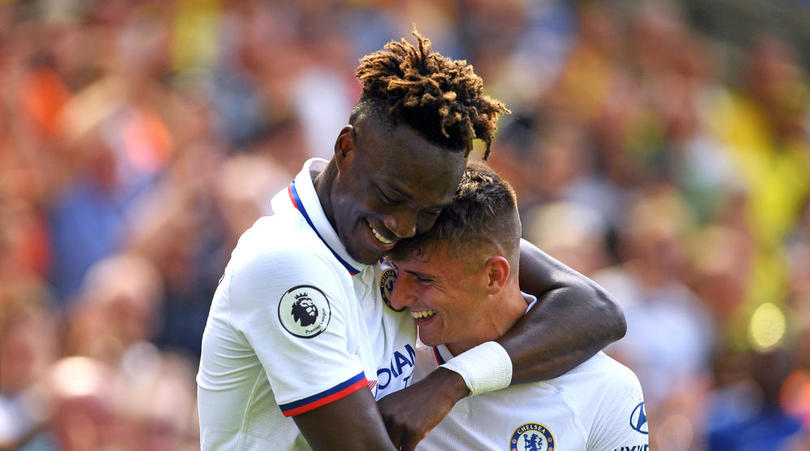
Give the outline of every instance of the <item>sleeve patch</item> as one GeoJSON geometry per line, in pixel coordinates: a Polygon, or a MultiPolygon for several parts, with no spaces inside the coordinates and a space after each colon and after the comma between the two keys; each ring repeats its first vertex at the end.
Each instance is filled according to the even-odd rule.
{"type": "Polygon", "coordinates": [[[290,289],[283,294],[278,305],[278,317],[285,330],[292,335],[301,338],[312,338],[320,334],[328,327],[331,317],[331,310],[329,302],[324,293],[316,287],[308,285],[300,285],[290,289]]]}

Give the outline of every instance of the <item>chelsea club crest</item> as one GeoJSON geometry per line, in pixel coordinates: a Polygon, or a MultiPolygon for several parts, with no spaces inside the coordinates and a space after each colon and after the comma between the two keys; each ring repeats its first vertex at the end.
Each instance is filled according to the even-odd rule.
{"type": "Polygon", "coordinates": [[[543,425],[536,423],[527,423],[517,428],[513,434],[510,443],[510,451],[553,451],[555,446],[554,438],[549,430],[543,425]]]}
{"type": "Polygon", "coordinates": [[[386,306],[396,312],[401,312],[406,308],[404,307],[398,310],[391,306],[391,296],[397,276],[395,269],[386,269],[380,278],[379,287],[382,299],[386,306]]]}

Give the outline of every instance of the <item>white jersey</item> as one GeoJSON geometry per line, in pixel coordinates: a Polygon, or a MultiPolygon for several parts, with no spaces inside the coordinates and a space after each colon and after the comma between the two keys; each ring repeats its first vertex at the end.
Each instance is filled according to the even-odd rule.
{"type": "Polygon", "coordinates": [[[380,265],[362,265],[350,257],[324,214],[314,188],[311,171],[321,171],[326,161],[312,158],[287,188],[272,199],[273,215],[261,218],[240,238],[214,296],[203,338],[200,367],[197,377],[202,450],[226,450],[309,449],[291,417],[335,401],[359,390],[370,388],[377,399],[408,384],[414,365],[415,325],[407,314],[395,312],[381,302],[390,290],[389,269],[380,265]]]}
{"type": "MultiPolygon", "coordinates": [[[[474,449],[479,450],[544,451],[592,450],[597,451],[648,451],[648,441],[646,417],[641,387],[635,373],[600,351],[593,357],[560,377],[545,381],[515,385],[502,390],[466,398],[459,401],[447,416],[418,446],[419,450],[474,449]]],[[[427,347],[420,345],[417,349],[417,366],[413,379],[418,380],[453,356],[445,346],[427,347]]]]}

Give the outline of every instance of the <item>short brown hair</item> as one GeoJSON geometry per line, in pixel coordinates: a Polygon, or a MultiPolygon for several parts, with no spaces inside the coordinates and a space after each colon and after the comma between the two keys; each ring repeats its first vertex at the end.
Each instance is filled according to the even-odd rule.
{"type": "Polygon", "coordinates": [[[497,244],[501,247],[512,264],[516,266],[521,234],[521,225],[518,212],[516,195],[511,185],[483,162],[477,161],[469,161],[463,174],[452,203],[443,209],[432,229],[425,233],[398,243],[391,254],[394,259],[403,259],[424,255],[425,248],[430,245],[439,245],[450,251],[497,244]]]}

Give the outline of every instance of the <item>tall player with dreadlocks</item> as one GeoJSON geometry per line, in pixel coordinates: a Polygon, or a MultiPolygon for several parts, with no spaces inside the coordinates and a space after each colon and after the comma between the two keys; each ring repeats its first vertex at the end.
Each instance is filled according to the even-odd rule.
{"type": "MultiPolygon", "coordinates": [[[[624,318],[606,294],[583,277],[559,265],[532,246],[520,250],[524,289],[537,296],[542,304],[497,342],[488,342],[453,359],[408,391],[402,403],[387,403],[388,431],[375,400],[407,386],[414,366],[415,321],[408,312],[393,310],[389,304],[393,270],[379,262],[399,241],[429,230],[444,206],[451,202],[475,137],[485,141],[488,154],[498,116],[507,111],[502,103],[482,95],[483,84],[470,65],[430,52],[430,42],[416,33],[417,47],[402,40],[362,59],[357,74],[365,88],[345,127],[339,132],[331,161],[309,159],[287,189],[272,198],[273,216],[261,218],[240,238],[215,295],[204,335],[198,383],[202,449],[392,449],[396,445],[410,450],[463,396],[506,387],[509,383],[554,377],[577,365],[624,332],[624,318]],[[554,318],[567,324],[562,329],[554,318]]],[[[429,320],[430,312],[423,312],[421,320],[429,320]]]]}

